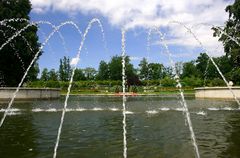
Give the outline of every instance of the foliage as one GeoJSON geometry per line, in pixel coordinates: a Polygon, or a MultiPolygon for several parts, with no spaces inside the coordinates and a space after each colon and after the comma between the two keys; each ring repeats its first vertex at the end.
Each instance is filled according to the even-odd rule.
{"type": "MultiPolygon", "coordinates": [[[[20,34],[22,35],[15,38],[8,44],[4,46],[0,53],[0,72],[2,81],[5,86],[17,86],[23,77],[24,73],[34,57],[35,53],[39,51],[40,44],[38,42],[37,31],[37,27],[32,26],[27,29],[20,34]],[[31,48],[31,49],[27,46],[28,44],[31,48]]],[[[11,0],[5,1],[7,0],[2,0],[0,3],[0,20],[15,18],[21,18],[30,19],[29,14],[31,10],[31,5],[29,0],[11,0]]],[[[4,44],[8,39],[14,35],[16,31],[21,29],[29,24],[29,22],[21,22],[8,22],[7,24],[9,27],[2,25],[0,27],[0,45],[4,44]]],[[[32,81],[37,79],[37,75],[39,71],[38,66],[35,62],[29,71],[25,81],[32,81]]],[[[42,55],[40,51],[39,56],[42,55]]]]}
{"type": "MultiPolygon", "coordinates": [[[[113,56],[111,59],[111,60],[108,65],[109,65],[109,76],[110,80],[122,80],[122,57],[120,56],[113,56]]],[[[140,84],[140,82],[138,76],[136,75],[136,71],[133,66],[130,62],[130,58],[128,56],[126,57],[125,58],[125,69],[127,82],[128,86],[132,85],[136,85],[140,84]]]]}
{"type": "Polygon", "coordinates": [[[191,61],[189,62],[185,62],[183,65],[183,71],[181,77],[182,78],[184,78],[189,77],[187,78],[191,77],[195,77],[199,76],[199,71],[195,65],[195,61],[191,61]]]}
{"type": "Polygon", "coordinates": [[[150,63],[148,67],[149,75],[149,80],[155,80],[165,77],[165,73],[164,75],[163,70],[164,66],[162,64],[156,63],[150,63]]]}
{"type": "Polygon", "coordinates": [[[144,58],[140,61],[139,66],[140,70],[139,77],[141,80],[149,80],[149,78],[148,74],[149,76],[148,71],[148,63],[146,58],[144,58]]]}
{"type": "Polygon", "coordinates": [[[113,56],[110,61],[108,65],[109,65],[109,76],[110,80],[122,80],[122,58],[119,56],[113,56]]]}
{"type": "Polygon", "coordinates": [[[225,84],[223,80],[219,78],[215,78],[212,80],[211,81],[208,85],[209,86],[224,86],[225,84]]]}
{"type": "Polygon", "coordinates": [[[51,81],[58,81],[58,75],[56,71],[54,70],[56,69],[51,69],[48,73],[48,79],[51,81]]]}
{"type": "Polygon", "coordinates": [[[205,72],[207,68],[210,61],[208,55],[205,53],[199,53],[201,54],[197,57],[196,64],[196,68],[198,71],[200,77],[202,78],[206,77],[204,76],[205,74],[205,72]]]}
{"type": "Polygon", "coordinates": [[[60,59],[59,72],[59,79],[62,81],[68,81],[70,80],[72,69],[71,71],[70,61],[69,57],[64,56],[64,58],[62,59],[60,59]]]}
{"type": "Polygon", "coordinates": [[[96,76],[97,72],[94,68],[88,67],[83,70],[83,71],[87,80],[94,80],[96,76]]]}
{"type": "Polygon", "coordinates": [[[74,78],[73,76],[73,81],[87,80],[86,79],[85,75],[82,69],[78,69],[78,67],[75,71],[74,78]]]}
{"type": "MultiPolygon", "coordinates": [[[[94,68],[79,69],[79,68],[76,69],[73,81],[75,81],[72,88],[76,90],[84,88],[88,89],[88,88],[92,89],[104,87],[111,91],[117,91],[118,87],[122,85],[122,64],[121,57],[114,56],[110,62],[108,63],[101,61],[99,71],[103,71],[99,74],[94,68]],[[107,77],[107,73],[112,74],[112,76],[107,77]],[[118,73],[118,80],[113,79],[117,76],[118,73]],[[116,87],[110,90],[108,87],[116,87]],[[104,70],[109,69],[106,71],[104,70]]],[[[223,85],[224,82],[220,81],[221,77],[218,72],[216,68],[208,57],[206,53],[201,53],[195,62],[193,59],[193,61],[177,64],[180,69],[180,66],[182,70],[179,69],[179,73],[181,73],[181,82],[184,87],[214,86],[223,85]]],[[[127,81],[126,85],[128,91],[133,91],[132,88],[137,86],[138,88],[134,90],[138,91],[139,87],[143,86],[152,87],[150,86],[165,87],[176,87],[176,82],[173,78],[172,69],[168,67],[165,68],[162,64],[154,63],[148,63],[148,70],[147,74],[150,80],[142,78],[141,82],[139,79],[141,68],[139,70],[139,74],[137,74],[136,70],[130,62],[130,60],[127,56],[126,65],[126,77],[127,81]]],[[[230,59],[224,56],[212,58],[219,67],[225,77],[226,77],[228,81],[233,81],[235,85],[239,85],[240,77],[239,72],[240,70],[232,67],[230,59]]],[[[68,82],[62,81],[59,76],[59,73],[53,70],[49,71],[45,68],[42,72],[41,81],[48,81],[52,80],[55,81],[60,80],[60,87],[66,90],[68,86],[68,82]]]]}
{"type": "Polygon", "coordinates": [[[239,0],[235,0],[235,1],[233,4],[226,7],[225,11],[229,13],[229,18],[226,22],[224,27],[223,30],[219,27],[217,28],[213,28],[214,32],[214,36],[219,36],[219,41],[221,41],[223,43],[226,54],[231,60],[234,66],[239,68],[240,66],[240,46],[238,45],[240,42],[239,38],[240,36],[240,2],[239,0]],[[227,33],[230,37],[226,36],[225,34],[221,34],[223,33],[219,30],[221,30],[227,33]],[[229,38],[231,37],[236,39],[238,42],[238,44],[234,41],[229,38]]]}
{"type": "Polygon", "coordinates": [[[201,87],[203,84],[203,80],[200,79],[200,78],[193,76],[189,76],[191,77],[185,77],[182,81],[182,85],[185,87],[201,87]]]}
{"type": "Polygon", "coordinates": [[[97,76],[97,80],[105,80],[109,79],[109,68],[108,64],[104,61],[101,61],[99,65],[98,73],[97,76]]]}
{"type": "Polygon", "coordinates": [[[232,70],[231,73],[230,80],[233,81],[234,84],[236,85],[240,85],[240,68],[236,68],[232,70]]]}
{"type": "Polygon", "coordinates": [[[163,78],[161,82],[162,86],[167,87],[175,87],[176,85],[176,81],[175,80],[168,77],[165,77],[164,80],[163,78]]]}
{"type": "Polygon", "coordinates": [[[46,68],[44,68],[41,75],[41,80],[44,81],[48,81],[49,79],[48,73],[48,69],[46,68]]]}

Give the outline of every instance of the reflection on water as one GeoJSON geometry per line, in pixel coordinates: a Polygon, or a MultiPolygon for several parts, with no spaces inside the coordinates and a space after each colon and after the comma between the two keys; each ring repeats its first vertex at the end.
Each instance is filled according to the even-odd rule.
{"type": "MultiPolygon", "coordinates": [[[[147,157],[152,158],[160,157],[167,158],[190,158],[194,157],[194,153],[189,132],[184,120],[183,111],[176,97],[169,98],[159,97],[131,97],[127,99],[127,125],[128,157],[139,158],[147,157]]],[[[115,157],[122,157],[123,146],[122,137],[122,102],[121,97],[81,97],[75,96],[70,98],[59,147],[58,157],[84,158],[115,157]]],[[[54,145],[64,100],[62,99],[49,101],[15,102],[14,106],[0,131],[0,157],[9,158],[21,157],[26,158],[41,157],[39,158],[52,157],[54,145]]],[[[191,117],[200,152],[202,158],[215,158],[219,157],[224,158],[236,158],[240,157],[240,112],[235,102],[219,100],[196,100],[193,98],[187,98],[187,102],[190,108],[191,117]]],[[[2,116],[5,104],[0,102],[0,116],[2,116]]]]}
{"type": "Polygon", "coordinates": [[[226,149],[227,150],[223,150],[219,157],[230,158],[239,158],[240,156],[240,149],[239,151],[240,143],[240,139],[239,135],[240,131],[240,115],[235,113],[233,113],[233,114],[226,118],[226,123],[227,121],[228,126],[226,126],[226,130],[230,131],[226,138],[227,143],[228,141],[228,145],[226,149]]]}
{"type": "MultiPolygon", "coordinates": [[[[33,126],[32,122],[33,118],[31,114],[25,113],[27,114],[19,115],[13,115],[9,116],[7,120],[4,124],[0,130],[0,157],[5,158],[16,158],[35,157],[37,156],[39,151],[38,150],[34,150],[32,149],[36,149],[37,145],[36,138],[38,137],[39,133],[33,126]]],[[[27,105],[31,108],[30,104],[27,105]]],[[[19,110],[14,110],[17,111],[19,110]]]]}

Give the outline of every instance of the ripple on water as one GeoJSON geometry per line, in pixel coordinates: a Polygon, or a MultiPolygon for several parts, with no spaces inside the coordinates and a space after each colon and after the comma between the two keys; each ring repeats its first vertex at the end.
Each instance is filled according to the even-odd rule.
{"type": "Polygon", "coordinates": [[[212,107],[207,109],[211,111],[216,111],[220,110],[220,108],[216,108],[212,107]]]}
{"type": "MultiPolygon", "coordinates": [[[[10,111],[8,112],[18,112],[22,110],[17,108],[13,108],[8,110],[10,111]]],[[[5,112],[7,110],[5,109],[0,109],[0,112],[5,112]]]]}
{"type": "Polygon", "coordinates": [[[117,108],[109,108],[110,111],[121,111],[117,108]]]}
{"type": "Polygon", "coordinates": [[[51,109],[47,109],[46,112],[55,112],[60,111],[58,109],[54,108],[49,108],[51,109]]]}
{"type": "Polygon", "coordinates": [[[125,114],[134,114],[134,112],[130,111],[126,111],[125,114]]]}
{"type": "Polygon", "coordinates": [[[148,110],[150,111],[146,111],[146,113],[152,115],[153,114],[157,114],[159,112],[155,110],[148,110]]]}
{"type": "Polygon", "coordinates": [[[20,115],[21,115],[21,112],[10,112],[6,114],[9,116],[20,115]]]}
{"type": "Polygon", "coordinates": [[[96,107],[91,110],[95,111],[102,111],[104,109],[96,107]]]}
{"type": "Polygon", "coordinates": [[[163,108],[159,108],[159,110],[164,111],[169,111],[170,109],[171,108],[164,107],[163,108]]]}
{"type": "Polygon", "coordinates": [[[37,109],[32,109],[32,112],[40,112],[44,111],[44,109],[36,108],[37,109]]]}
{"type": "Polygon", "coordinates": [[[206,114],[206,112],[202,111],[200,111],[195,114],[205,116],[206,114]]]}
{"type": "Polygon", "coordinates": [[[208,110],[213,111],[219,111],[221,110],[225,111],[229,111],[240,110],[240,109],[238,109],[230,107],[217,108],[215,107],[212,107],[208,108],[208,110]]]}
{"type": "Polygon", "coordinates": [[[181,112],[185,111],[184,108],[177,108],[173,110],[179,111],[183,111],[181,112]]]}

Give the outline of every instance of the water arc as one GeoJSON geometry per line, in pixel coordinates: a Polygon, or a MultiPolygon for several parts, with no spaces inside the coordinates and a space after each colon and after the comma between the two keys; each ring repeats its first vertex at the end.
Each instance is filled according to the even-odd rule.
{"type": "MultiPolygon", "coordinates": [[[[66,111],[69,97],[72,85],[73,79],[75,72],[76,69],[80,59],[80,54],[84,44],[89,31],[94,23],[98,23],[101,29],[102,27],[102,25],[99,19],[95,18],[88,23],[88,24],[87,28],[86,28],[81,41],[76,57],[77,61],[75,65],[74,66],[69,83],[67,94],[65,98],[64,105],[64,109],[63,107],[61,118],[60,125],[59,125],[57,137],[55,145],[54,150],[53,158],[56,158],[57,154],[58,147],[60,139],[62,128],[66,111]]],[[[104,39],[104,36],[103,37],[104,39]]]]}
{"type": "MultiPolygon", "coordinates": [[[[215,67],[225,83],[228,88],[232,94],[235,100],[239,106],[240,109],[240,102],[237,97],[236,95],[229,84],[225,77],[222,73],[221,71],[213,59],[209,54],[209,51],[204,47],[202,43],[192,31],[192,30],[181,22],[176,21],[172,21],[172,22],[169,23],[173,23],[178,24],[186,29],[194,38],[198,43],[200,46],[206,53],[209,57],[211,62],[212,62],[215,67]]],[[[228,35],[221,30],[222,29],[216,28],[227,36],[237,44],[240,46],[240,43],[234,38],[228,35]]]]}
{"type": "MultiPolygon", "coordinates": [[[[172,58],[172,55],[169,50],[168,46],[164,41],[164,37],[160,30],[156,27],[152,27],[154,28],[150,28],[148,34],[148,38],[150,38],[154,30],[158,35],[159,35],[161,40],[163,43],[163,45],[166,50],[171,66],[173,70],[174,75],[175,74],[174,78],[177,84],[177,86],[176,86],[179,90],[181,98],[181,102],[183,106],[185,115],[189,129],[191,136],[191,138],[195,153],[195,155],[197,158],[201,158],[200,157],[198,146],[196,140],[195,134],[193,128],[190,116],[190,113],[188,109],[188,106],[185,100],[184,94],[182,88],[182,86],[180,82],[180,78],[176,72],[175,66],[174,66],[175,64],[172,58]]],[[[150,45],[150,43],[147,44],[150,45]]],[[[148,41],[150,41],[149,39],[148,41]]]]}
{"type": "MultiPolygon", "coordinates": [[[[0,122],[0,129],[6,117],[8,112],[10,109],[17,94],[24,81],[24,80],[26,77],[28,73],[28,72],[34,63],[37,59],[39,54],[42,50],[44,47],[55,33],[64,26],[67,25],[71,25],[71,22],[65,22],[63,23],[62,23],[53,30],[49,35],[42,45],[39,50],[35,55],[28,67],[23,76],[22,79],[18,85],[18,86],[16,90],[13,94],[11,99],[7,107],[7,110],[5,111],[3,116],[0,122]]],[[[21,34],[21,32],[25,31],[27,28],[33,25],[36,25],[38,23],[42,23],[42,21],[38,21],[40,22],[30,24],[25,27],[24,28],[20,30],[10,38],[9,38],[8,42],[4,43],[1,47],[2,48],[12,40],[21,34]]]]}

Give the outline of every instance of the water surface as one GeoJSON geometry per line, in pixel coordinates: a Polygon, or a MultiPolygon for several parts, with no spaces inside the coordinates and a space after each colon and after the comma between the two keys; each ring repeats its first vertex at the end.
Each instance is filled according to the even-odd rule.
{"type": "MultiPolygon", "coordinates": [[[[179,99],[175,97],[151,97],[129,97],[127,100],[127,129],[128,157],[139,158],[193,158],[194,154],[193,147],[191,143],[190,134],[188,128],[185,124],[185,120],[179,99]]],[[[69,100],[68,111],[65,118],[58,153],[58,158],[94,158],[105,157],[118,158],[122,157],[123,148],[122,133],[122,97],[89,97],[71,96],[69,100]]],[[[48,158],[52,157],[61,115],[61,111],[64,103],[64,98],[57,100],[52,100],[21,102],[15,102],[11,111],[0,130],[0,158],[48,158]]],[[[214,100],[197,100],[190,97],[186,99],[190,110],[192,122],[200,152],[201,158],[240,158],[240,111],[234,101],[214,100]]],[[[0,116],[2,117],[6,103],[0,103],[0,116]]]]}

